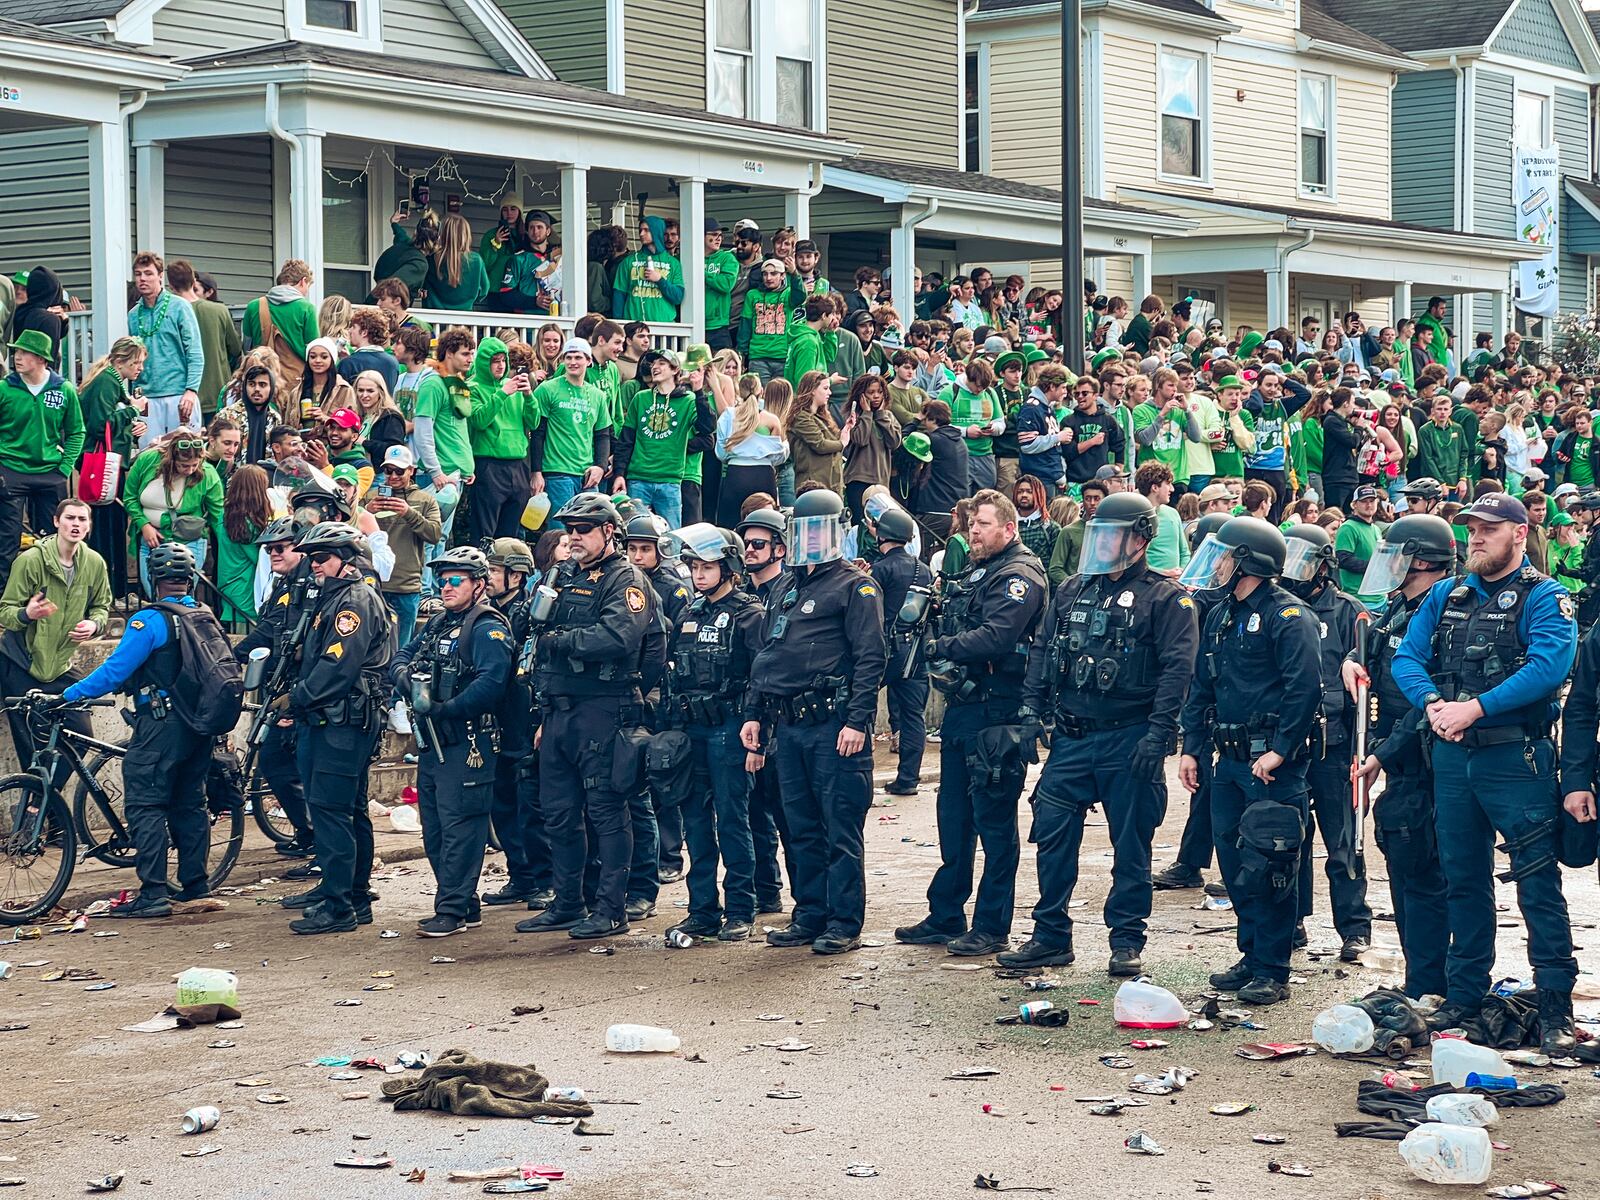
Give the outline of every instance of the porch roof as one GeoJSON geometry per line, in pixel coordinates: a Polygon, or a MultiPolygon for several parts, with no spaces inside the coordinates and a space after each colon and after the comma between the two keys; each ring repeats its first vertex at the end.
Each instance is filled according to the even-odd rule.
{"type": "Polygon", "coordinates": [[[1568,202],[1565,211],[1565,221],[1561,231],[1562,248],[1580,254],[1600,256],[1600,183],[1571,176],[1564,178],[1564,189],[1568,202]]]}
{"type": "Polygon", "coordinates": [[[1444,292],[1504,290],[1510,265],[1542,257],[1541,249],[1513,239],[1314,209],[1192,196],[1148,189],[1122,188],[1121,195],[1197,217],[1199,226],[1183,240],[1157,245],[1155,269],[1159,274],[1286,269],[1297,275],[1315,275],[1385,283],[1410,283],[1444,292]]]}
{"type": "Polygon", "coordinates": [[[71,33],[16,19],[8,11],[0,20],[0,75],[11,89],[0,122],[14,126],[62,121],[103,122],[119,120],[118,107],[123,93],[156,92],[186,74],[186,68],[166,58],[85,38],[71,33]]]}

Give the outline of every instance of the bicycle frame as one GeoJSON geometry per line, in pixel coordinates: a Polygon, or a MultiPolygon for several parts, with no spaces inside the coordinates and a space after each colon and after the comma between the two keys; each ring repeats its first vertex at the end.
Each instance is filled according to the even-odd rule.
{"type": "MultiPolygon", "coordinates": [[[[109,825],[111,832],[110,841],[125,840],[128,835],[127,828],[98,781],[87,769],[80,748],[122,754],[124,748],[72,730],[59,721],[52,721],[45,743],[35,753],[33,762],[27,772],[40,780],[47,796],[58,791],[55,784],[56,770],[64,760],[69,770],[69,776],[76,776],[87,789],[109,825]]],[[[89,829],[79,829],[80,839],[78,858],[80,864],[103,844],[94,840],[89,829]]],[[[43,814],[45,806],[41,806],[38,818],[40,826],[31,832],[33,836],[41,836],[43,814]]],[[[59,793],[65,798],[64,787],[59,793]]]]}

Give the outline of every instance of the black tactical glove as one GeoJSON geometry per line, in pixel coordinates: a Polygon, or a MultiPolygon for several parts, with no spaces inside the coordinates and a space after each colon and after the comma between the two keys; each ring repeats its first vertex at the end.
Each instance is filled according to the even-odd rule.
{"type": "Polygon", "coordinates": [[[1150,783],[1160,782],[1164,775],[1164,762],[1170,751],[1170,738],[1165,734],[1149,733],[1137,743],[1130,761],[1130,773],[1135,780],[1150,783]]]}

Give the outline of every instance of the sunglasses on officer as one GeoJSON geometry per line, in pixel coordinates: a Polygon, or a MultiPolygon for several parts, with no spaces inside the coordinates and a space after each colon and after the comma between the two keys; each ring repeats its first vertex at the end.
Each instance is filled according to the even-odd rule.
{"type": "Polygon", "coordinates": [[[330,551],[316,551],[309,555],[310,561],[315,565],[322,565],[340,557],[337,553],[330,551]]]}
{"type": "Polygon", "coordinates": [[[471,581],[471,577],[464,574],[436,574],[435,578],[441,586],[456,587],[463,586],[471,581]]]}
{"type": "MultiPolygon", "coordinates": [[[[269,557],[280,555],[289,552],[293,547],[293,543],[288,541],[270,543],[264,547],[265,551],[269,557]]],[[[314,561],[316,556],[312,556],[314,561]]]]}
{"type": "Polygon", "coordinates": [[[571,534],[586,535],[593,532],[598,526],[593,524],[574,522],[566,522],[566,530],[571,534]]]}
{"type": "Polygon", "coordinates": [[[745,538],[744,543],[746,548],[756,550],[770,548],[773,544],[772,540],[764,539],[755,539],[745,538]]]}

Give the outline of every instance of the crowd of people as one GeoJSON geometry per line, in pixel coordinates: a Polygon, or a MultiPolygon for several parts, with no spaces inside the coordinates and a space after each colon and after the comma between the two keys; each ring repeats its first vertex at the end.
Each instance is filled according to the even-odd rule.
{"type": "Polygon", "coordinates": [[[113,915],[157,916],[196,894],[201,737],[173,732],[166,706],[187,611],[207,606],[244,636],[233,653],[283,659],[260,770],[296,831],[283,853],[308,859],[296,933],[343,932],[371,920],[365,774],[384,725],[415,733],[424,842],[439,883],[427,937],[476,928],[487,904],[532,908],[518,930],[603,938],[653,914],[659,888],[687,870],[690,903],[676,936],[747,940],[760,913],[793,912],[767,940],[836,954],[858,946],[865,906],[862,842],[881,690],[898,767],[887,793],[915,793],[938,690],[940,859],[925,917],[895,935],[1026,968],[1073,961],[1071,901],[1086,810],[1105,809],[1116,855],[1106,914],[1113,975],[1138,975],[1153,888],[1201,887],[1214,852],[1239,916],[1240,964],[1212,979],[1253,1004],[1281,1001],[1310,906],[1313,831],[1320,828],[1342,959],[1369,947],[1372,921],[1350,787],[1385,780],[1376,820],[1407,961],[1407,990],[1450,1026],[1477,1014],[1493,963],[1492,848],[1497,831],[1511,848],[1549,1046],[1571,1042],[1572,941],[1553,848],[1560,820],[1594,825],[1594,685],[1567,710],[1569,763],[1555,764],[1556,699],[1594,617],[1600,561],[1589,535],[1600,496],[1590,382],[1486,337],[1459,361],[1441,298],[1375,332],[1353,311],[1337,327],[1261,330],[1191,320],[1197,303],[1086,294],[1076,314],[1060,294],[986,271],[897,282],[863,266],[845,294],[827,281],[811,241],[705,223],[706,339],[679,353],[653,344],[651,323],[676,321],[684,292],[676,222],[644,217],[634,251],[620,227],[590,234],[590,313],[492,337],[422,322],[413,307],[558,315],[561,249],[550,217],[509,197],[477,250],[461,215],[397,222],[369,297],[311,302],[312,271],[291,259],[236,325],[202,270],[146,252],[135,257],[129,330],[74,382],[59,374],[64,298],[46,267],[19,278],[0,399],[0,616],[8,678],[73,701],[121,689],[137,694],[136,743],[166,767],[128,786],[140,849],[141,894],[113,915]],[[1020,799],[1042,738],[1050,748],[1032,797],[1041,893],[1030,938],[1011,948],[1020,799]],[[1151,841],[1167,810],[1166,760],[1177,751],[1191,810],[1177,862],[1152,876],[1151,841]],[[85,679],[71,661],[128,592],[139,605],[111,659],[85,679]],[[508,860],[504,888],[476,892],[491,824],[508,860]],[[1085,360],[1065,362],[1067,320],[1083,321],[1085,360]],[[167,836],[179,845],[179,888],[166,881],[167,836]]]}

